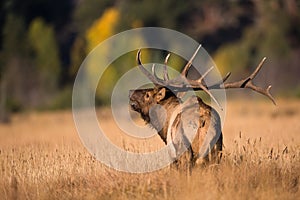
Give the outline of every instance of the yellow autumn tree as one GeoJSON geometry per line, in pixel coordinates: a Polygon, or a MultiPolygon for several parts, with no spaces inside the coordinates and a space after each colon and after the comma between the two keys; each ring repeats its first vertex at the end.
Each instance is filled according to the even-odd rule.
{"type": "MultiPolygon", "coordinates": [[[[110,102],[110,96],[113,88],[119,77],[132,67],[136,66],[135,57],[135,52],[129,52],[125,55],[121,56],[108,66],[103,66],[103,63],[107,63],[105,59],[109,59],[112,51],[116,52],[116,48],[121,49],[123,48],[130,49],[129,45],[138,46],[135,44],[144,44],[140,46],[145,46],[145,41],[143,37],[135,36],[133,41],[129,44],[127,41],[123,41],[117,45],[110,45],[106,44],[101,46],[101,48],[97,48],[93,53],[94,57],[89,57],[89,60],[85,63],[88,65],[87,70],[87,74],[89,79],[93,85],[97,84],[98,86],[96,93],[96,101],[106,104],[110,102]],[[99,81],[98,73],[102,68],[106,68],[99,81]]],[[[87,48],[86,46],[87,53],[88,52],[92,51],[96,46],[116,33],[116,26],[118,25],[120,18],[120,13],[116,8],[112,7],[104,11],[103,15],[92,24],[90,28],[86,31],[85,36],[87,48]]],[[[143,49],[143,59],[147,61],[148,55],[147,51],[143,49]]],[[[141,26],[142,22],[137,22],[132,26],[141,26]]]]}
{"type": "MultiPolygon", "coordinates": [[[[119,18],[119,11],[115,8],[108,8],[99,19],[96,20],[86,32],[85,37],[87,44],[87,52],[91,51],[100,43],[111,36],[115,34],[115,28],[118,22],[119,18]]],[[[101,60],[97,57],[98,58],[90,58],[88,61],[87,73],[92,84],[93,85],[98,82],[98,87],[96,93],[96,98],[102,103],[108,103],[109,101],[110,92],[113,87],[113,85],[117,78],[117,70],[113,66],[109,66],[104,72],[100,80],[97,76],[97,73],[100,68],[102,69],[107,66],[102,66],[103,63],[105,63],[105,60],[101,60]]],[[[109,55],[110,50],[111,46],[106,46],[101,48],[101,58],[106,59],[109,55]]]]}
{"type": "Polygon", "coordinates": [[[115,27],[117,24],[119,17],[119,11],[115,8],[108,8],[99,19],[97,19],[87,31],[86,34],[87,46],[87,50],[90,51],[94,48],[101,42],[111,36],[115,33],[115,27]]]}

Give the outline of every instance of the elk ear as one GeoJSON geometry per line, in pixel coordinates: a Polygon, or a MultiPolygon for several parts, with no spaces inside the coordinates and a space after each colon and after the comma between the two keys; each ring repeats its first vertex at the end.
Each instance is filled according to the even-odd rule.
{"type": "Polygon", "coordinates": [[[161,88],[157,93],[156,97],[155,97],[157,102],[159,102],[163,99],[164,99],[166,93],[166,89],[165,88],[161,88]]]}

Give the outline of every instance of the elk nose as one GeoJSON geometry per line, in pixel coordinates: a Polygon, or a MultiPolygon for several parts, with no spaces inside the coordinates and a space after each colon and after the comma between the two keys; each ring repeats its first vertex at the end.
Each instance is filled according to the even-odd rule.
{"type": "Polygon", "coordinates": [[[138,106],[136,102],[132,101],[131,100],[130,105],[133,110],[137,110],[137,106],[138,106]]]}

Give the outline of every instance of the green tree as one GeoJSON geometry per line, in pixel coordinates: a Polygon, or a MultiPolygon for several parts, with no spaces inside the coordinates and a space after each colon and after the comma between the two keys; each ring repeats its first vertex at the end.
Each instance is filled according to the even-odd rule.
{"type": "Polygon", "coordinates": [[[273,60],[284,59],[289,55],[290,47],[287,36],[289,29],[289,20],[288,20],[285,12],[280,10],[276,1],[269,2],[269,1],[255,2],[257,16],[254,24],[244,29],[243,32],[242,37],[234,42],[222,46],[215,52],[214,57],[216,63],[223,71],[234,70],[234,66],[246,70],[248,66],[253,66],[257,63],[257,59],[261,59],[262,57],[266,56],[273,60]]]}
{"type": "Polygon", "coordinates": [[[32,50],[32,56],[34,64],[40,77],[41,87],[46,92],[52,91],[56,89],[59,79],[60,72],[61,68],[61,64],[60,62],[58,48],[54,33],[53,28],[45,23],[41,18],[37,18],[31,22],[28,32],[29,39],[32,50]]]}
{"type": "Polygon", "coordinates": [[[81,65],[86,56],[87,52],[86,51],[86,40],[80,36],[78,36],[75,40],[71,48],[70,54],[70,58],[71,62],[69,70],[69,75],[73,78],[71,79],[75,79],[75,77],[79,68],[81,65]]]}

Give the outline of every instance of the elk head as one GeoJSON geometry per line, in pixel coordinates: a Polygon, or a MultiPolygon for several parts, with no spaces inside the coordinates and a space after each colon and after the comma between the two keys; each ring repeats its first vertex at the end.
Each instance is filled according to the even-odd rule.
{"type": "Polygon", "coordinates": [[[150,121],[149,112],[152,107],[162,104],[163,100],[170,94],[165,94],[168,92],[166,88],[162,87],[161,88],[157,87],[154,87],[154,88],[130,90],[129,96],[130,98],[130,105],[133,110],[141,114],[142,118],[147,122],[149,123],[150,121]]]}

